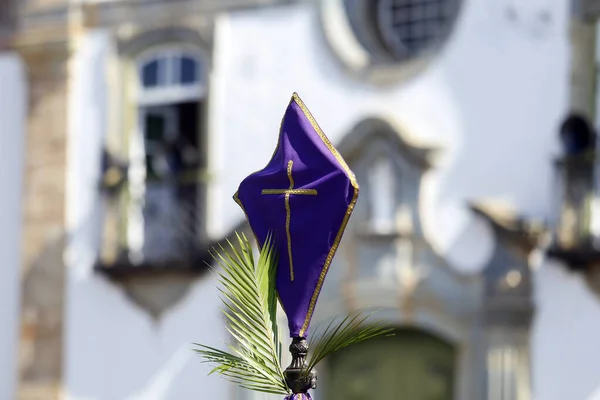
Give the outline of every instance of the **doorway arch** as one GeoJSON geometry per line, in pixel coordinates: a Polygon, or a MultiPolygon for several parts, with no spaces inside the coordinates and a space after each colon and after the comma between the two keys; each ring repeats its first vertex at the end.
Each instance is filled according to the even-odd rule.
{"type": "Polygon", "coordinates": [[[437,336],[420,329],[404,328],[396,330],[393,336],[377,338],[353,345],[334,354],[327,361],[328,373],[327,400],[453,400],[457,360],[455,346],[437,336]]]}

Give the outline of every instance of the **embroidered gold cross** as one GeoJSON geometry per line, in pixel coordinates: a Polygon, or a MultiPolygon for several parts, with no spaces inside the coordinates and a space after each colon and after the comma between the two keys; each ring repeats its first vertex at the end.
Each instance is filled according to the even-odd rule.
{"type": "Polygon", "coordinates": [[[288,253],[290,268],[290,276],[292,282],[294,280],[294,276],[291,241],[290,226],[291,215],[290,204],[290,195],[317,195],[317,190],[313,189],[294,189],[294,182],[292,172],[293,160],[288,160],[287,173],[290,184],[289,189],[263,189],[261,194],[278,194],[276,195],[285,194],[286,222],[286,229],[288,253]]]}

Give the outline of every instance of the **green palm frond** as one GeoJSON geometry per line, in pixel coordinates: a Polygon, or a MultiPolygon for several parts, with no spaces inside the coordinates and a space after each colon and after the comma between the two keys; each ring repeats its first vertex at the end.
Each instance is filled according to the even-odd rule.
{"type": "Polygon", "coordinates": [[[197,352],[214,367],[211,373],[217,372],[230,381],[247,389],[274,394],[289,394],[281,366],[282,348],[276,319],[277,305],[275,278],[277,263],[277,256],[274,245],[270,237],[265,242],[261,250],[258,262],[255,262],[250,243],[244,235],[237,235],[239,250],[229,242],[230,252],[221,247],[221,252],[216,252],[215,257],[222,269],[219,279],[222,288],[219,289],[222,295],[221,299],[225,306],[224,312],[227,323],[227,329],[234,339],[235,345],[228,345],[230,352],[198,344],[197,352]]]}
{"type": "Polygon", "coordinates": [[[369,319],[372,314],[365,316],[360,316],[360,314],[347,315],[342,321],[336,323],[335,319],[330,322],[325,329],[321,331],[318,327],[313,337],[309,342],[309,353],[307,363],[305,370],[307,374],[321,361],[328,356],[348,346],[370,339],[381,336],[392,335],[393,329],[388,326],[385,322],[370,322],[369,319]]]}
{"type": "MultiPolygon", "coordinates": [[[[244,235],[237,235],[238,245],[229,244],[228,252],[221,246],[213,255],[221,268],[219,275],[221,297],[228,331],[234,339],[234,345],[228,345],[229,352],[199,344],[196,350],[213,368],[210,373],[218,373],[226,379],[244,388],[267,393],[287,395],[291,392],[286,383],[281,365],[282,355],[282,347],[277,321],[277,299],[275,283],[278,258],[270,235],[262,247],[258,261],[255,261],[250,243],[244,235]]],[[[367,320],[371,315],[363,316],[357,314],[331,321],[324,329],[317,329],[309,344],[309,352],[305,372],[309,373],[319,362],[332,353],[356,343],[380,336],[389,334],[393,331],[382,322],[371,323],[367,320]]]]}

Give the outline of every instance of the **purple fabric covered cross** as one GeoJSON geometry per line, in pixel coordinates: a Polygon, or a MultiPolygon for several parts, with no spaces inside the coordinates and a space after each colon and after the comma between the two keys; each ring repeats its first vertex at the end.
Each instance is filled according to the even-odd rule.
{"type": "Polygon", "coordinates": [[[358,197],[359,188],[354,175],[340,155],[320,128],[298,95],[294,93],[282,121],[276,150],[265,168],[249,176],[242,181],[234,198],[243,209],[260,247],[264,242],[268,233],[272,233],[279,252],[279,263],[277,275],[277,290],[281,304],[287,316],[291,337],[306,337],[311,318],[325,277],[358,197]]]}

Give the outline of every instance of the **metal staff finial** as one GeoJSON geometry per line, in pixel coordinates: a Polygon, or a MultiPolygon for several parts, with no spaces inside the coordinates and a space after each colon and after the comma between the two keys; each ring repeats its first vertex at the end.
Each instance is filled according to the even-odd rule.
{"type": "Polygon", "coordinates": [[[288,386],[294,394],[307,394],[309,389],[316,389],[317,385],[317,373],[315,370],[311,370],[308,374],[305,374],[305,368],[307,367],[306,358],[308,351],[308,344],[305,337],[293,337],[289,350],[292,356],[292,362],[286,369],[284,372],[285,379],[288,386]]]}

